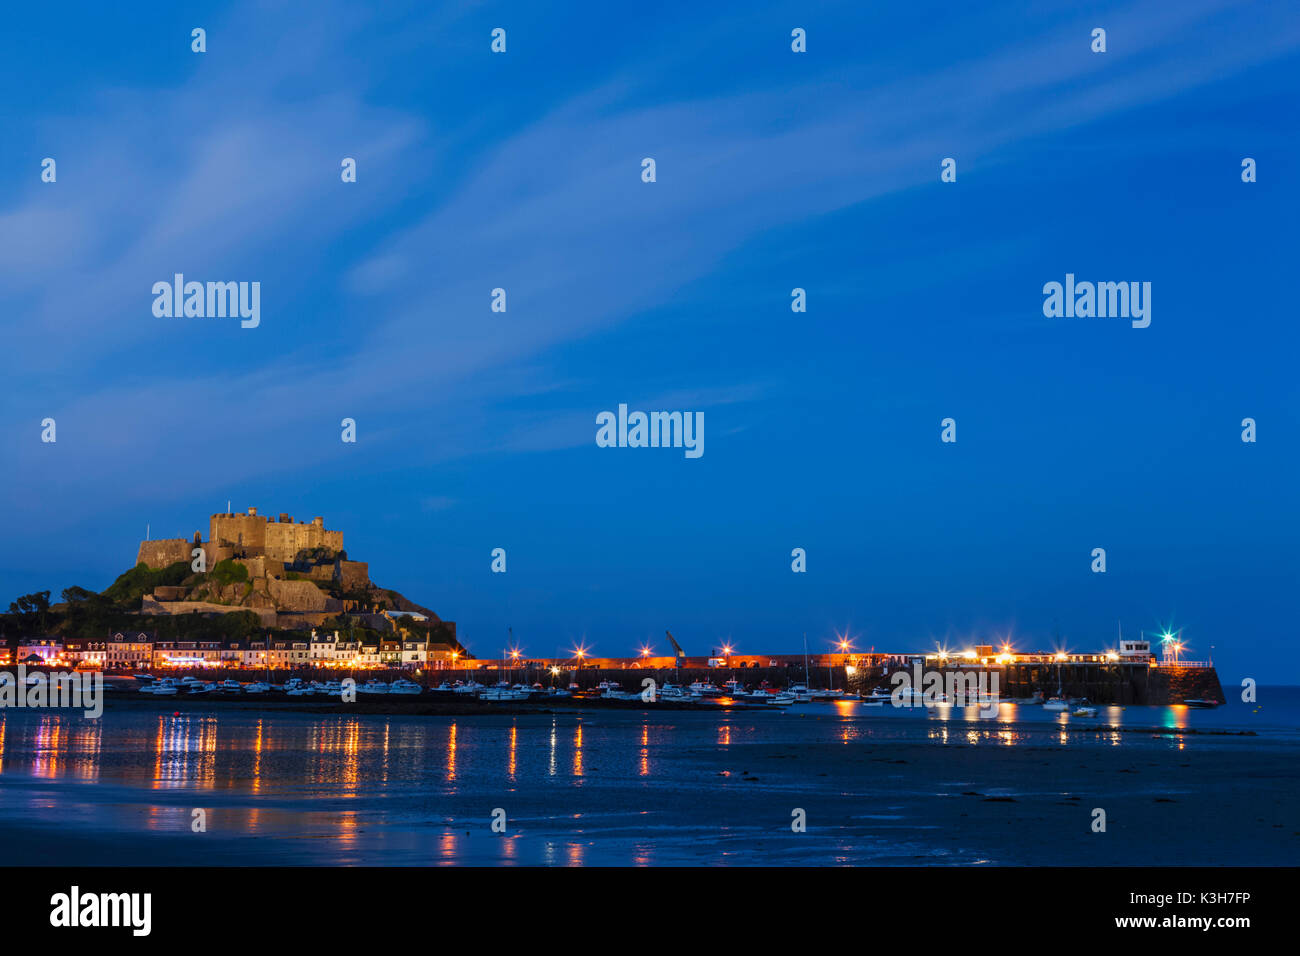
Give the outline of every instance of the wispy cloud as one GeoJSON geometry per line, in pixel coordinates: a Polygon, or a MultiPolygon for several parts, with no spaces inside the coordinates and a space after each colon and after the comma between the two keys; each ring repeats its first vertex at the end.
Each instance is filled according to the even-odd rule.
{"type": "MultiPolygon", "coordinates": [[[[1106,72],[1085,54],[1088,21],[1002,43],[983,36],[969,59],[933,73],[878,82],[863,64],[842,64],[793,87],[687,98],[665,105],[635,105],[637,64],[482,148],[444,192],[410,201],[409,170],[436,165],[439,145],[455,137],[410,110],[374,106],[363,75],[330,69],[354,20],[320,13],[309,44],[256,44],[239,64],[236,85],[205,64],[180,88],[117,90],[99,97],[96,115],[54,121],[59,136],[82,144],[62,165],[57,191],[31,188],[0,216],[0,299],[24,310],[3,368],[23,389],[4,404],[18,471],[4,480],[15,495],[112,483],[125,497],[158,495],[157,482],[138,483],[140,462],[177,494],[192,494],[279,472],[302,472],[342,460],[336,425],[344,414],[360,419],[368,453],[411,443],[413,433],[439,436],[420,452],[433,460],[488,451],[534,451],[590,441],[593,410],[578,406],[521,415],[508,401],[554,387],[549,355],[669,302],[682,288],[707,276],[746,243],[781,228],[936,179],[939,159],[955,147],[976,158],[1020,139],[1078,127],[1297,49],[1300,24],[1267,9],[1221,42],[1187,56],[1187,35],[1229,11],[1227,3],[1139,4],[1115,10],[1106,72]],[[146,315],[150,282],[179,270],[223,279],[270,267],[290,248],[300,275],[284,274],[284,288],[264,290],[264,329],[222,340],[220,359],[131,374],[137,358],[195,330],[176,321],[163,329],[146,315]],[[367,173],[365,201],[343,206],[337,172],[342,142],[367,173]],[[362,223],[394,216],[389,233],[350,251],[344,269],[324,271],[324,264],[362,223]],[[59,409],[59,466],[28,434],[46,408],[59,409]],[[488,312],[489,289],[508,289],[509,312],[488,312]],[[658,183],[639,182],[640,159],[658,160],[658,183]],[[55,374],[77,386],[64,392],[43,386],[55,374]],[[303,314],[331,300],[333,316],[303,314]],[[304,74],[316,78],[306,93],[293,84],[304,74]]],[[[702,407],[727,392],[727,383],[708,382],[692,396],[663,397],[662,407],[702,407]]],[[[255,18],[269,37],[270,8],[256,6],[234,16],[255,18]]]]}

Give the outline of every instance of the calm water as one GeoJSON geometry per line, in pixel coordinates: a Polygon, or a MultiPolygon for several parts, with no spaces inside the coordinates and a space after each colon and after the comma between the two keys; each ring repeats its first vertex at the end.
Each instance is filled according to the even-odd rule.
{"type": "Polygon", "coordinates": [[[1135,773],[1114,798],[1184,803],[1165,812],[1186,812],[1231,761],[1256,759],[1294,767],[1300,754],[1300,688],[1262,688],[1258,705],[1231,704],[1213,711],[1147,707],[1101,708],[1097,720],[1082,720],[1004,704],[997,720],[977,719],[975,710],[913,711],[819,703],[778,711],[717,713],[616,711],[518,716],[396,717],[221,711],[160,712],[152,705],[109,709],[99,721],[53,711],[0,710],[0,863],[582,864],[1023,862],[1016,851],[976,839],[963,817],[1007,810],[953,799],[976,792],[1041,803],[1018,808],[1018,827],[1056,826],[1047,798],[1099,785],[1099,774],[1135,773]],[[1136,728],[1254,730],[1258,737],[1151,734],[1136,728]],[[811,823],[806,834],[791,833],[792,808],[804,808],[811,823]],[[493,833],[489,825],[495,808],[506,810],[507,833],[493,833]],[[206,833],[191,831],[196,807],[206,812],[206,833]],[[1089,730],[1099,722],[1129,728],[1129,733],[1089,730]]]}

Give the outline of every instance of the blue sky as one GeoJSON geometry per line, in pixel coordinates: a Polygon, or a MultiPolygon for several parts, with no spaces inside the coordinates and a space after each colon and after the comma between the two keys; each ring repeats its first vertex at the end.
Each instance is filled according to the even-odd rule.
{"type": "Polygon", "coordinates": [[[1297,387],[1293,299],[1300,18],[1280,3],[1103,4],[652,4],[648,8],[582,4],[222,4],[12,11],[0,50],[0,295],[5,325],[0,583],[6,598],[30,589],[106,585],[131,562],[147,521],[156,537],[190,534],[226,505],[325,518],[378,581],[438,610],[481,657],[500,653],[509,627],[528,654],[555,655],[579,642],[610,656],[673,633],[695,654],[729,639],[743,650],[790,651],[848,630],[860,648],[909,650],[1009,635],[1019,647],[1103,648],[1116,634],[1181,625],[1196,657],[1213,647],[1225,681],[1295,682],[1297,387]],[[595,447],[595,414],[618,406],[705,412],[705,454],[595,447]],[[262,323],[153,317],[151,285],[179,271],[192,279],[261,281],[262,323]],[[1082,279],[1151,281],[1153,323],[1043,317],[1041,287],[1070,271],[1082,279]],[[358,183],[339,182],[341,157],[358,159],[358,183]],[[489,573],[492,548],[507,548],[508,573],[489,573]],[[357,419],[358,444],[339,441],[341,418],[357,419]],[[488,51],[492,28],[507,29],[507,54],[488,51]],[[43,157],[58,160],[58,183],[39,182],[43,157]],[[957,158],[958,182],[940,183],[940,160],[957,158]],[[957,444],[938,441],[943,417],[957,419],[957,444]],[[1258,420],[1258,443],[1240,442],[1242,417],[1258,420]],[[508,313],[489,311],[492,288],[507,288],[508,313]],[[808,313],[790,312],[792,288],[808,289],[808,313]],[[190,52],[192,27],[207,29],[208,53],[190,52]],[[1259,182],[1239,181],[1244,156],[1258,160],[1259,182]],[[791,573],[791,548],[807,549],[808,573],[791,573]],[[57,444],[39,442],[44,416],[58,421],[57,444]],[[807,30],[808,53],[790,52],[792,28],[807,30]],[[1107,549],[1107,573],[1090,572],[1092,548],[1107,549]],[[657,183],[640,181],[644,156],[657,159],[657,183]],[[1106,54],[1088,48],[1096,26],[1108,30],[1106,54]]]}

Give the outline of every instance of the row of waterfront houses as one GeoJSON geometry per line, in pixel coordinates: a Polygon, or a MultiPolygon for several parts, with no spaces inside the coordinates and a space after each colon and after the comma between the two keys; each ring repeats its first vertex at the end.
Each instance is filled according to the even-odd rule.
{"type": "Polygon", "coordinates": [[[313,631],[309,635],[251,637],[247,639],[170,640],[157,638],[152,632],[116,632],[100,640],[63,639],[56,637],[22,638],[7,644],[0,643],[0,665],[18,664],[122,670],[164,667],[214,667],[288,669],[318,667],[401,667],[417,669],[451,667],[461,654],[450,645],[395,636],[378,639],[361,640],[313,631]]]}

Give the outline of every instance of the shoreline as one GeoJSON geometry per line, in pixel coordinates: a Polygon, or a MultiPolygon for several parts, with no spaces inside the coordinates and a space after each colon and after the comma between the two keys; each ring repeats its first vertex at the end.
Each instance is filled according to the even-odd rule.
{"type": "MultiPolygon", "coordinates": [[[[210,710],[233,712],[299,713],[320,715],[465,717],[491,715],[523,716],[551,714],[570,715],[591,712],[685,712],[723,714],[735,712],[793,713],[798,716],[871,717],[875,709],[845,715],[824,702],[779,709],[768,706],[745,704],[723,704],[660,700],[655,703],[597,698],[569,698],[562,701],[481,701],[474,697],[465,700],[407,699],[365,699],[350,703],[291,699],[278,695],[258,695],[257,699],[212,697],[157,697],[141,693],[119,692],[104,696],[104,710],[153,710],[177,713],[210,710]]],[[[1259,737],[1259,732],[1247,729],[1205,728],[1173,728],[1161,726],[1127,726],[1111,723],[1040,723],[1014,720],[1004,723],[995,718],[987,721],[990,725],[1054,728],[1077,734],[1090,733],[1142,734],[1159,737],[1200,736],[1233,737],[1259,737]]]]}

